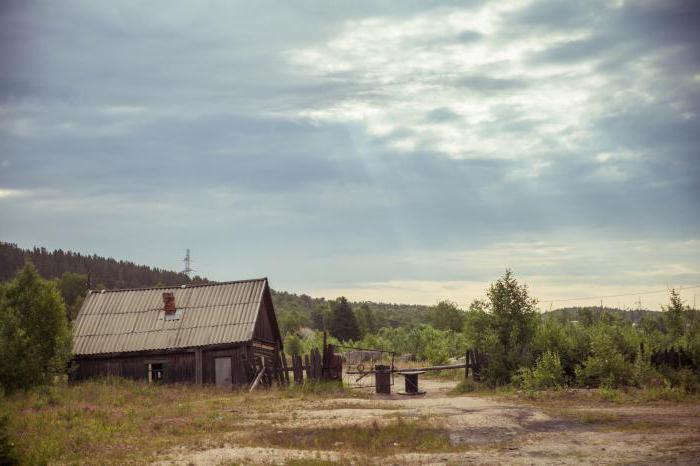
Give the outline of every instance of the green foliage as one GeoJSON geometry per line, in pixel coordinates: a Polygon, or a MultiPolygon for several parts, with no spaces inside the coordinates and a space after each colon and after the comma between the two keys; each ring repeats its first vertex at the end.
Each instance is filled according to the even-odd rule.
{"type": "Polygon", "coordinates": [[[604,387],[613,388],[630,384],[633,380],[633,366],[625,357],[624,339],[621,337],[620,328],[600,323],[591,329],[591,353],[576,370],[576,377],[579,384],[583,386],[604,387]]]}
{"type": "Polygon", "coordinates": [[[663,385],[665,381],[663,377],[652,365],[648,354],[640,348],[637,353],[632,370],[632,379],[635,385],[642,388],[655,387],[663,385]]]}
{"type": "Polygon", "coordinates": [[[553,352],[559,355],[563,372],[567,378],[573,379],[575,374],[575,367],[583,361],[589,353],[590,345],[590,336],[585,327],[580,324],[552,319],[543,319],[538,324],[533,338],[532,347],[533,354],[537,355],[541,355],[549,351],[553,352]]]}
{"type": "Polygon", "coordinates": [[[367,303],[362,303],[356,311],[356,316],[362,335],[371,334],[375,333],[378,329],[377,321],[375,317],[374,313],[370,307],[367,303]]]}
{"type": "Polygon", "coordinates": [[[3,287],[0,299],[0,346],[3,356],[0,360],[0,384],[7,392],[45,382],[50,382],[54,376],[64,374],[70,350],[70,332],[66,316],[66,311],[61,296],[54,283],[41,279],[33,266],[28,263],[7,286],[3,287]]]}
{"type": "Polygon", "coordinates": [[[534,325],[536,321],[536,305],[537,301],[533,298],[529,297],[526,285],[520,285],[515,278],[510,270],[506,270],[505,274],[490,287],[487,293],[489,301],[489,309],[492,316],[492,327],[496,334],[500,343],[507,353],[515,359],[511,362],[525,362],[526,353],[526,347],[534,333],[534,325]]]}
{"type": "Polygon", "coordinates": [[[308,326],[309,322],[303,315],[296,311],[292,311],[290,312],[285,312],[277,313],[278,317],[278,324],[282,335],[289,335],[297,331],[303,327],[308,326]]]}
{"type": "Polygon", "coordinates": [[[530,391],[546,389],[557,389],[562,388],[565,384],[564,373],[559,356],[556,352],[547,351],[537,359],[534,369],[526,368],[520,368],[514,377],[516,385],[525,390],[530,391]]]}
{"type": "Polygon", "coordinates": [[[537,324],[539,320],[536,310],[536,300],[528,296],[527,286],[519,284],[510,270],[506,270],[505,274],[491,285],[487,293],[488,301],[474,301],[466,315],[464,328],[467,344],[471,347],[488,354],[489,362],[482,374],[486,382],[492,385],[501,385],[510,383],[512,375],[521,367],[527,367],[532,360],[531,347],[537,324]]]}
{"type": "Polygon", "coordinates": [[[464,313],[456,304],[449,301],[440,301],[437,305],[430,308],[428,315],[429,323],[435,328],[441,330],[451,330],[455,332],[461,331],[464,323],[464,313]]]}
{"type": "Polygon", "coordinates": [[[345,297],[341,297],[332,303],[331,308],[331,316],[329,330],[332,335],[341,340],[358,340],[361,338],[360,329],[355,314],[350,305],[345,297]]]}
{"type": "Polygon", "coordinates": [[[284,345],[285,353],[291,355],[302,354],[302,340],[296,335],[292,334],[286,336],[284,340],[284,345]]]}
{"type": "Polygon", "coordinates": [[[685,332],[686,315],[689,313],[689,308],[683,305],[679,292],[674,289],[670,289],[670,305],[661,307],[665,313],[663,321],[667,332],[669,334],[674,338],[680,338],[685,332]]]}

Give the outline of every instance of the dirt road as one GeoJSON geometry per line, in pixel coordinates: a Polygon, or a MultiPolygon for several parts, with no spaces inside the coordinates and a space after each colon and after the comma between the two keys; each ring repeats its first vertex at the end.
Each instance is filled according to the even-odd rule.
{"type": "Polygon", "coordinates": [[[344,463],[421,464],[700,464],[700,405],[675,405],[646,407],[577,405],[552,407],[539,407],[475,396],[451,396],[447,393],[454,383],[426,380],[421,386],[429,393],[422,397],[408,398],[395,395],[368,399],[346,398],[310,402],[287,409],[285,416],[261,416],[251,425],[284,435],[297,429],[303,430],[352,426],[357,429],[385,425],[399,418],[439,424],[449,437],[449,449],[424,453],[406,452],[384,455],[368,455],[360,448],[348,450],[341,439],[329,445],[319,444],[317,448],[270,448],[262,439],[258,445],[242,442],[237,445],[235,441],[199,451],[173,450],[163,464],[199,464],[214,465],[240,463],[262,463],[283,464],[292,460],[330,461],[344,463]]]}

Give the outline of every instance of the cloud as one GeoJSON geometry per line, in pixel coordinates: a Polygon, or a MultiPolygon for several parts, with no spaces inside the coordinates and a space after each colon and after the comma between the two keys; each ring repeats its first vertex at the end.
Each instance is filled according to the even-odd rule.
{"type": "Polygon", "coordinates": [[[509,264],[549,296],[598,293],[598,288],[664,285],[666,280],[687,283],[700,260],[696,252],[669,245],[697,241],[700,190],[698,157],[700,96],[697,9],[682,2],[551,2],[361,1],[329,6],[322,3],[211,2],[210,6],[126,3],[117,5],[73,0],[63,4],[6,2],[0,6],[0,51],[7,65],[0,77],[0,187],[0,237],[23,244],[78,249],[170,267],[188,246],[197,253],[202,273],[218,279],[268,274],[281,289],[384,290],[433,303],[430,289],[442,297],[438,281],[463,287],[490,282],[509,264]],[[559,278],[572,276],[580,285],[559,278]]]}
{"type": "Polygon", "coordinates": [[[12,189],[6,189],[0,188],[0,200],[10,198],[23,196],[28,194],[24,191],[12,189]]]}

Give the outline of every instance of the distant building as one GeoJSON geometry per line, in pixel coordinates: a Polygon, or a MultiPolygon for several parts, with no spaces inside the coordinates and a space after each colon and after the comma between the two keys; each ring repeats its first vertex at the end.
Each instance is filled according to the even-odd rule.
{"type": "Polygon", "coordinates": [[[271,298],[267,278],[223,283],[160,288],[90,291],[74,323],[73,354],[71,380],[80,380],[100,376],[117,376],[154,382],[181,382],[227,386],[248,384],[252,378],[251,369],[255,360],[264,360],[267,365],[277,358],[282,348],[282,342],[271,298]]]}

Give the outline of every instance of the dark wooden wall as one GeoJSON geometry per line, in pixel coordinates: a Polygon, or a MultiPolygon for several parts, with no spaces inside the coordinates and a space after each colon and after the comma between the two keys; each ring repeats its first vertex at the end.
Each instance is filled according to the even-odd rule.
{"type": "Polygon", "coordinates": [[[146,355],[128,356],[118,356],[107,358],[79,358],[74,361],[74,372],[72,376],[72,380],[83,380],[96,377],[114,376],[139,380],[148,380],[147,363],[164,363],[164,381],[170,383],[195,381],[195,365],[194,353],[190,352],[181,353],[167,353],[163,354],[151,353],[146,355]]]}
{"type": "MultiPolygon", "coordinates": [[[[127,356],[99,357],[95,358],[77,358],[74,362],[74,371],[71,376],[72,380],[83,380],[96,377],[114,376],[138,380],[147,380],[147,363],[164,363],[164,383],[196,383],[195,354],[193,350],[186,350],[182,352],[152,353],[127,356]]],[[[243,345],[237,344],[230,347],[211,349],[202,349],[202,383],[207,384],[215,384],[215,358],[222,357],[230,357],[232,366],[232,385],[247,385],[251,378],[246,369],[246,361],[252,361],[256,354],[250,348],[249,344],[243,345]]]]}

